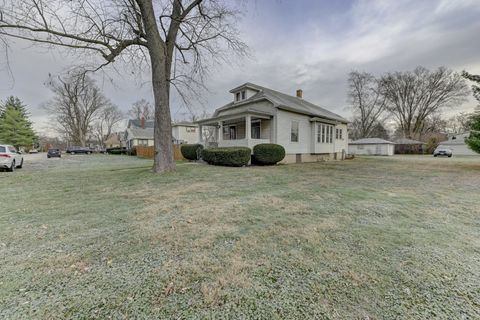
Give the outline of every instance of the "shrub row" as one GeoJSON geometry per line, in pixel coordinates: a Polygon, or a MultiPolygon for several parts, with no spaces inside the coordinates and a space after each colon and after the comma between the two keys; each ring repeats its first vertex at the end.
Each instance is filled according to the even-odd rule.
{"type": "Polygon", "coordinates": [[[251,154],[252,152],[250,148],[246,147],[228,147],[203,149],[203,146],[199,145],[188,145],[182,146],[181,150],[184,157],[191,160],[196,160],[200,149],[203,160],[210,164],[216,165],[233,166],[244,166],[248,164],[251,158],[253,163],[261,165],[273,165],[282,160],[285,156],[285,150],[281,145],[273,144],[258,144],[253,149],[253,157],[251,154]]]}
{"type": "Polygon", "coordinates": [[[201,153],[203,149],[203,145],[199,144],[184,144],[182,145],[181,146],[181,152],[184,158],[188,159],[189,160],[199,160],[201,153]]]}
{"type": "Polygon", "coordinates": [[[253,147],[253,153],[252,162],[259,165],[273,165],[284,159],[285,155],[285,150],[283,146],[276,144],[270,144],[264,143],[266,144],[259,144],[253,147]]]}
{"type": "Polygon", "coordinates": [[[247,147],[226,147],[222,148],[215,148],[203,149],[202,153],[202,157],[208,164],[228,166],[233,166],[238,167],[247,165],[249,163],[251,156],[251,149],[247,147]]]}

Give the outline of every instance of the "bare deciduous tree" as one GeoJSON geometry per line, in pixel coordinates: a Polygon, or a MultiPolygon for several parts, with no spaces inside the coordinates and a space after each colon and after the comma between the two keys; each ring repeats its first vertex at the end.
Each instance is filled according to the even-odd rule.
{"type": "Polygon", "coordinates": [[[423,67],[418,67],[413,71],[388,73],[381,78],[382,88],[384,94],[388,102],[388,108],[397,121],[400,129],[404,137],[418,139],[427,126],[427,121],[443,109],[448,107],[452,107],[463,102],[469,93],[468,88],[463,78],[458,74],[442,66],[433,72],[423,67]]]}
{"type": "Polygon", "coordinates": [[[244,54],[247,46],[238,38],[238,31],[235,25],[238,13],[235,2],[216,0],[95,0],[78,0],[74,1],[54,0],[4,0],[0,14],[0,36],[19,38],[52,47],[60,46],[83,53],[89,52],[88,60],[93,52],[105,61],[92,69],[97,70],[119,59],[127,59],[137,66],[143,61],[149,61],[155,106],[155,158],[153,168],[155,172],[174,170],[171,124],[170,101],[170,89],[172,85],[177,89],[201,86],[210,63],[228,59],[228,52],[244,54]]]}
{"type": "Polygon", "coordinates": [[[43,106],[52,116],[51,120],[58,131],[62,134],[66,135],[73,143],[84,146],[93,124],[102,110],[111,106],[111,102],[104,96],[100,90],[91,79],[83,75],[74,74],[64,78],[50,78],[47,84],[54,94],[54,98],[43,106]]]}
{"type": "Polygon", "coordinates": [[[375,126],[382,123],[384,119],[382,118],[385,114],[386,108],[386,99],[381,90],[381,82],[376,79],[372,74],[365,72],[351,71],[348,79],[349,89],[348,96],[353,110],[354,118],[352,125],[355,129],[355,135],[358,138],[365,138],[370,137],[375,126]]]}
{"type": "Polygon", "coordinates": [[[128,113],[129,115],[130,116],[134,118],[139,120],[143,118],[147,120],[148,120],[154,119],[154,108],[150,102],[144,99],[142,99],[133,103],[128,113]]]}
{"type": "Polygon", "coordinates": [[[123,114],[116,105],[111,104],[107,105],[102,109],[100,111],[97,119],[93,125],[93,132],[97,139],[97,140],[102,147],[105,147],[105,142],[113,133],[115,128],[120,122],[123,118],[123,114]]]}

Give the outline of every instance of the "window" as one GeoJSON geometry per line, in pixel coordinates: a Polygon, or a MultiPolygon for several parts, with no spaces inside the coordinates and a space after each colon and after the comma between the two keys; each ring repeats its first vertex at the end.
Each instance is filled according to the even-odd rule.
{"type": "Polygon", "coordinates": [[[298,142],[299,140],[299,123],[296,121],[292,121],[291,124],[291,142],[298,142]]]}
{"type": "Polygon", "coordinates": [[[196,128],[194,127],[187,127],[186,130],[186,132],[190,133],[194,133],[196,132],[196,128]]]}
{"type": "Polygon", "coordinates": [[[148,139],[138,139],[138,145],[141,146],[148,146],[148,139]]]}
{"type": "Polygon", "coordinates": [[[246,99],[246,91],[244,91],[246,90],[235,93],[235,100],[236,102],[241,101],[246,99]]]}
{"type": "Polygon", "coordinates": [[[336,129],[336,139],[339,140],[343,140],[343,129],[336,129]]]}
{"type": "Polygon", "coordinates": [[[224,139],[227,140],[233,140],[237,138],[236,133],[236,126],[223,126],[224,139]]]}
{"type": "MultiPolygon", "coordinates": [[[[317,142],[320,143],[333,143],[333,127],[332,125],[322,124],[318,124],[317,127],[317,142]]],[[[338,132],[335,133],[338,134],[338,132]]]]}
{"type": "Polygon", "coordinates": [[[254,139],[260,139],[261,137],[261,123],[260,121],[256,121],[251,124],[251,138],[254,139]]]}
{"type": "Polygon", "coordinates": [[[0,147],[0,153],[5,153],[6,151],[5,147],[1,146],[0,147]]]}

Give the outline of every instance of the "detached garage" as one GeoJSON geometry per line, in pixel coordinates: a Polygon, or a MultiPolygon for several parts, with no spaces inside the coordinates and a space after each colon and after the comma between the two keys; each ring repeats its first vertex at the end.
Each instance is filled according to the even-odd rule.
{"type": "Polygon", "coordinates": [[[394,150],[395,144],[392,142],[378,138],[366,138],[353,141],[349,142],[349,153],[356,155],[365,155],[386,156],[390,156],[394,155],[394,150]]]}

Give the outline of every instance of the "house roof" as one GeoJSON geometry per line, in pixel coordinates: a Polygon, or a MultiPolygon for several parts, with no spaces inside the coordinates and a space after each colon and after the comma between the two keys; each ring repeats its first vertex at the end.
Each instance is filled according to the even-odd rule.
{"type": "MultiPolygon", "coordinates": [[[[140,128],[142,127],[141,122],[143,120],[139,119],[130,119],[127,126],[128,128],[135,127],[140,128]]],[[[144,127],[147,128],[153,128],[154,126],[154,120],[144,120],[144,127]]]]}
{"type": "Polygon", "coordinates": [[[419,144],[425,144],[425,143],[421,141],[409,139],[403,138],[401,139],[397,139],[395,142],[395,144],[399,145],[403,145],[414,144],[412,145],[419,144]]]}
{"type": "Polygon", "coordinates": [[[234,92],[239,90],[244,87],[253,89],[257,91],[257,93],[250,97],[240,102],[232,102],[216,110],[213,116],[218,116],[220,112],[226,110],[252,102],[262,100],[268,100],[276,107],[284,110],[304,114],[311,116],[329,119],[339,121],[343,123],[348,123],[348,120],[339,115],[327,110],[301,98],[289,95],[264,87],[248,82],[231,90],[230,92],[234,92]]]}
{"type": "Polygon", "coordinates": [[[153,139],[154,135],[154,129],[152,128],[147,128],[143,129],[141,128],[131,127],[127,129],[127,130],[133,138],[140,139],[153,139]]]}
{"type": "Polygon", "coordinates": [[[361,139],[349,142],[349,144],[355,145],[366,144],[394,144],[393,142],[378,138],[364,138],[362,139],[361,139]]]}
{"type": "Polygon", "coordinates": [[[198,125],[192,122],[184,121],[178,121],[180,122],[172,123],[172,127],[179,126],[193,127],[197,127],[198,125]]]}

